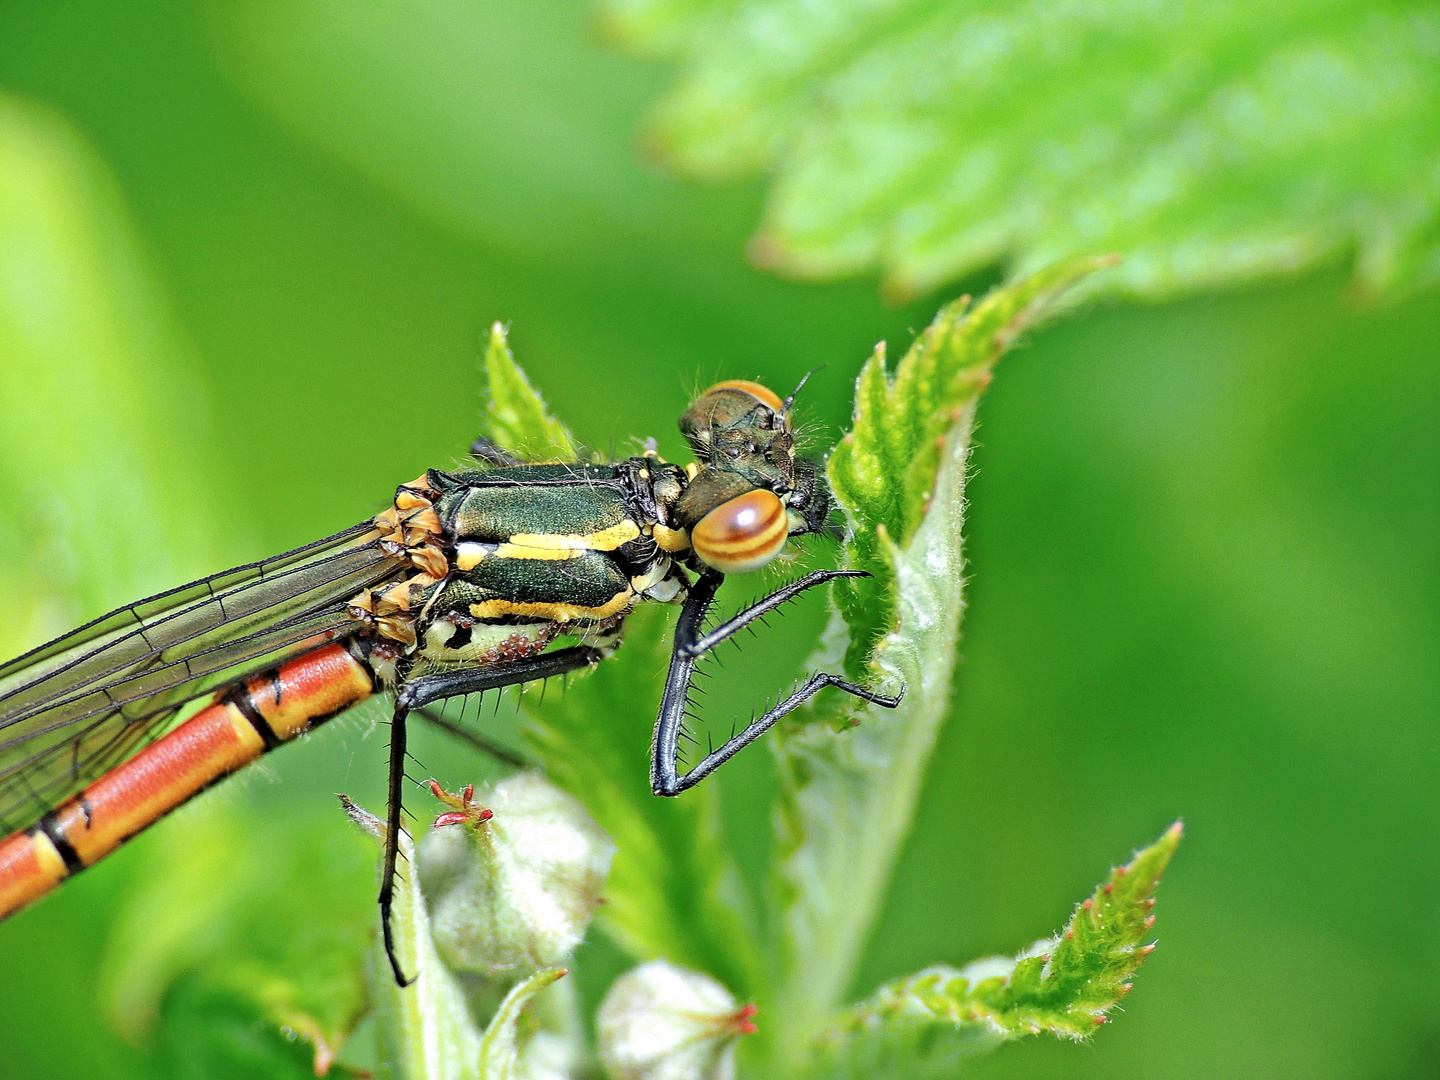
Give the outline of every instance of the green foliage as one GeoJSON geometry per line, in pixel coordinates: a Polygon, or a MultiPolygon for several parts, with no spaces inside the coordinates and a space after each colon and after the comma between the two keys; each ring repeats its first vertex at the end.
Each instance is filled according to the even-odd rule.
{"type": "MultiPolygon", "coordinates": [[[[822,362],[801,403],[806,424],[843,428],[858,345],[889,337],[892,365],[937,307],[882,308],[871,278],[806,288],[745,268],[736,256],[759,212],[760,184],[689,185],[631,160],[638,115],[670,76],[665,67],[598,50],[584,30],[589,0],[356,4],[342,0],[129,4],[84,1],[0,9],[0,79],[11,102],[70,133],[55,160],[115,174],[95,187],[39,172],[7,142],[0,185],[25,183],[99,244],[61,245],[47,261],[6,233],[0,303],[27,333],[2,342],[6,639],[15,650],[146,592],[303,543],[381,508],[396,483],[455,458],[476,430],[476,344],[493,318],[509,319],[529,376],[587,445],[624,451],[631,435],[658,435],[668,457],[682,452],[672,424],[689,390],[717,378],[756,377],[783,389],[822,362]],[[158,296],[195,350],[108,345],[86,327],[145,325],[158,296]]],[[[897,871],[844,1001],[941,955],[961,965],[975,942],[1017,946],[1058,921],[1076,875],[1181,810],[1206,847],[1161,908],[1162,967],[1136,982],[1121,1029],[1078,1049],[1045,1038],[970,1066],[989,1077],[1100,1077],[1433,1077],[1440,992],[1423,928],[1432,920],[1440,758],[1436,740],[1435,537],[1440,534],[1440,291],[1364,311],[1338,299],[1343,271],[1176,303],[1112,305],[1033,337],[981,410],[966,532],[970,602],[954,698],[897,871]],[[1385,889],[1340,888],[1363,866],[1385,889]]],[[[190,807],[0,928],[0,1061],[7,1080],[80,1076],[159,1080],[169,1001],[143,1050],[123,1042],[94,1000],[98,961],[155,838],[196,811],[190,807]]],[[[385,741],[347,718],[221,787],[214,797],[248,821],[255,810],[333,818],[333,790],[382,804],[385,741]]],[[[772,841],[760,745],[717,777],[731,842],[752,877],[772,841]]],[[[813,636],[809,611],[777,619],[732,671],[784,668],[813,636]]],[[[412,731],[417,755],[452,786],[489,774],[445,736],[412,731]]],[[[548,996],[577,985],[588,1009],[625,961],[599,939],[548,996]]],[[[318,922],[329,903],[325,889],[288,900],[318,922]]],[[[760,1034],[741,1041],[741,1071],[775,1022],[765,1001],[760,1034]]],[[[492,719],[489,698],[479,730],[511,736],[507,706],[492,719]]],[[[835,561],[835,546],[815,543],[817,565],[835,561]]],[[[1114,73],[1096,64],[1074,89],[1114,73]]],[[[186,1025],[222,1022],[190,1009],[186,1025]]]]}
{"type": "Polygon", "coordinates": [[[135,1043],[159,1039],[167,1057],[192,1063],[176,1075],[228,1075],[231,1069],[251,1070],[250,1057],[299,1040],[301,1049],[285,1048],[281,1056],[328,1066],[369,1007],[364,971],[374,917],[372,849],[337,821],[241,820],[212,798],[167,827],[146,850],[138,886],[119,913],[100,983],[103,1006],[111,1022],[135,1043]],[[192,1021],[211,1008],[227,1018],[209,1033],[192,1021]],[[326,898],[323,920],[303,898],[323,893],[326,898]]]}
{"type": "Polygon", "coordinates": [[[577,460],[576,442],[564,425],[550,415],[543,401],[515,362],[507,341],[507,328],[498,322],[492,325],[484,359],[488,400],[484,415],[485,434],[499,447],[527,461],[577,460]]]}
{"type": "Polygon", "coordinates": [[[994,290],[972,309],[969,296],[946,305],[911,346],[891,376],[886,367],[885,342],[879,343],[857,379],[853,425],[828,458],[828,477],[837,501],[846,512],[850,528],[846,552],[849,565],[872,576],[837,584],[837,603],[848,624],[851,641],[846,654],[846,669],[857,678],[879,638],[892,626],[895,610],[894,571],[885,546],[907,547],[929,507],[947,434],[958,425],[972,425],[974,405],[991,378],[994,364],[1024,331],[1045,319],[1065,292],[1092,273],[1114,263],[1110,258],[1082,257],[1056,264],[1008,287],[994,290]]]}
{"type": "Polygon", "coordinates": [[[654,112],[647,139],[657,157],[692,176],[725,177],[772,169],[778,173],[751,253],[755,261],[798,276],[827,277],[879,267],[892,294],[911,295],[1003,259],[1021,273],[1084,251],[1117,250],[1128,255],[1113,284],[1154,297],[1315,266],[1354,253],[1358,285],[1372,292],[1400,291],[1440,280],[1440,67],[1435,62],[1440,16],[1423,0],[1377,6],[1356,0],[1322,4],[1042,3],[999,7],[960,0],[813,4],[781,0],[735,5],[703,0],[602,0],[602,21],[609,36],[637,52],[680,62],[679,80],[654,112]]]}
{"type": "Polygon", "coordinates": [[[884,985],[866,1002],[853,1008],[816,1040],[812,1074],[829,1078],[942,1077],[954,1075],[962,1058],[993,1049],[1003,1042],[1044,1032],[1083,1041],[1108,1019],[1108,1013],[1131,988],[1129,980],[1154,947],[1142,941],[1154,923],[1152,894],[1181,837],[1179,822],[1151,846],[1141,851],[1077,908],[1061,934],[1040,941],[1012,959],[994,958],[978,961],[961,970],[937,966],[884,985]]]}

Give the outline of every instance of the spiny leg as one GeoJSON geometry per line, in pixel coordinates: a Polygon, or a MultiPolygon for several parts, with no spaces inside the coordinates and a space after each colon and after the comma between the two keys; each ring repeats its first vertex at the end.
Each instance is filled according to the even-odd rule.
{"type": "Polygon", "coordinates": [[[406,743],[406,718],[408,710],[399,704],[398,698],[392,719],[389,758],[387,798],[387,819],[381,887],[379,896],[384,946],[397,984],[402,988],[414,981],[405,977],[395,949],[390,916],[393,903],[394,883],[399,850],[406,743]]]}
{"type": "Polygon", "coordinates": [[[535,764],[518,753],[485,736],[470,730],[445,716],[437,709],[428,706],[417,710],[417,714],[431,724],[475,749],[515,769],[523,769],[531,767],[535,764]]]}
{"type": "Polygon", "coordinates": [[[678,771],[678,744],[697,658],[774,609],[808,589],[839,578],[869,576],[862,571],[814,571],[748,607],[708,633],[701,633],[705,616],[724,577],[719,572],[707,571],[693,586],[678,621],[671,662],[652,742],[651,783],[655,795],[674,796],[693,786],[818,691],[830,685],[881,707],[893,708],[899,705],[903,692],[894,696],[882,695],[828,673],[817,673],[787,698],[757,718],[681,776],[678,771]]]}
{"type": "Polygon", "coordinates": [[[390,749],[386,839],[379,901],[385,949],[397,984],[402,987],[409,985],[395,950],[391,920],[401,824],[406,736],[405,722],[409,713],[433,701],[543,679],[593,665],[605,656],[601,650],[584,646],[576,646],[529,658],[425,675],[403,684],[396,695],[390,749]]]}

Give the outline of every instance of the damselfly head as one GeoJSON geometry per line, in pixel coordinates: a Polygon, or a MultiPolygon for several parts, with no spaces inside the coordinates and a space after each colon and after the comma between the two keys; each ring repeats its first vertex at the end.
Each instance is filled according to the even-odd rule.
{"type": "Polygon", "coordinates": [[[747,573],[769,564],[784,550],[788,536],[826,530],[830,502],[815,462],[795,457],[789,410],[795,394],[784,400],[761,384],[737,380],[719,383],[702,393],[680,420],[680,428],[701,461],[675,505],[676,525],[689,530],[693,549],[702,562],[724,573],[747,573]]]}

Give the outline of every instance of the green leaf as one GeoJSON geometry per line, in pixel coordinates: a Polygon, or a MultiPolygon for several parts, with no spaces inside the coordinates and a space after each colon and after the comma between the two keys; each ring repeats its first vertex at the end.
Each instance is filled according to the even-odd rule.
{"type": "Polygon", "coordinates": [[[887,372],[884,341],[879,344],[857,378],[853,426],[831,454],[827,466],[831,490],[846,513],[851,533],[846,549],[850,567],[868,571],[873,577],[842,582],[836,589],[836,599],[850,629],[846,669],[857,678],[880,636],[892,627],[895,611],[894,574],[884,549],[886,538],[902,547],[909,545],[929,506],[946,434],[957,425],[970,426],[974,404],[991,379],[994,364],[1022,333],[1051,314],[1061,296],[1083,278],[1114,262],[1110,257],[1069,259],[991,293],[972,308],[967,296],[944,307],[898,363],[893,376],[887,372]]]}
{"type": "Polygon", "coordinates": [[[875,575],[855,591],[836,591],[839,608],[813,666],[833,671],[843,660],[879,686],[905,689],[897,709],[863,707],[850,697],[824,697],[814,711],[818,722],[778,729],[773,740],[782,775],[778,884],[788,945],[780,994],[773,1012],[783,1046],[797,1048],[828,1019],[845,994],[907,833],[939,726],[948,714],[963,600],[962,534],[965,469],[976,398],[988,381],[992,364],[1020,333],[1052,310],[1059,293],[1106,260],[1076,259],[991,293],[971,310],[963,300],[944,308],[900,363],[893,379],[884,371],[883,352],[870,360],[857,382],[856,426],[829,461],[834,492],[852,525],[847,560],[875,575]]]}
{"type": "Polygon", "coordinates": [[[753,993],[762,967],[753,933],[739,913],[743,908],[737,873],[721,838],[714,785],[703,785],[676,799],[656,799],[651,790],[646,753],[669,659],[670,637],[664,610],[644,606],[627,617],[624,646],[613,656],[538,707],[535,692],[526,694],[530,720],[525,734],[553,782],[580,798],[617,845],[598,922],[623,946],[640,959],[664,958],[677,964],[711,973],[740,997],[753,993]]]}
{"type": "Polygon", "coordinates": [[[214,1043],[171,1030],[181,1012],[191,1020],[208,1000],[231,1020],[217,1020],[218,1030],[244,1022],[271,1034],[259,1038],[265,1045],[302,1039],[316,1067],[330,1063],[367,1009],[364,972],[374,916],[373,849],[338,822],[240,814],[233,804],[206,798],[164,826],[147,844],[134,879],[138,884],[115,917],[99,980],[100,1002],[113,1025],[134,1042],[148,1041],[156,1027],[167,1052],[220,1054],[229,1036],[221,1034],[214,1043]],[[312,897],[325,896],[325,918],[316,920],[312,897]]]}
{"type": "Polygon", "coordinates": [[[1131,987],[1130,979],[1155,946],[1142,944],[1154,923],[1152,894],[1182,835],[1178,822],[1155,843],[1137,854],[1128,865],[1112,871],[1109,881],[1077,907],[1065,929],[1055,937],[1042,940],[1012,959],[998,957],[979,961],[960,970],[938,966],[882,986],[870,1000],[854,1008],[816,1040],[812,1074],[829,1078],[938,1077],[953,1076],[961,1059],[993,1049],[1005,1041],[1045,1032],[1076,1041],[1088,1038],[1131,987]]]}
{"type": "Polygon", "coordinates": [[[536,994],[548,987],[569,972],[564,968],[552,968],[539,971],[513,987],[503,1000],[486,1029],[481,1042],[480,1061],[480,1077],[484,1080],[516,1080],[521,1074],[521,1053],[524,1042],[518,1029],[522,1015],[536,994]]]}
{"type": "Polygon", "coordinates": [[[709,0],[601,0],[608,35],[640,53],[680,61],[680,78],[655,111],[647,138],[657,156],[692,176],[727,177],[767,170],[778,173],[752,252],[754,260],[795,276],[826,277],[880,268],[892,293],[912,295],[1004,259],[1019,273],[1086,250],[1118,250],[1128,259],[1111,282],[1134,293],[1156,296],[1304,269],[1354,255],[1358,283],[1379,293],[1440,281],[1440,10],[1420,0],[1379,5],[1353,0],[1314,4],[1291,0],[1259,4],[1108,3],[1076,5],[1055,0],[999,6],[963,0],[851,0],[821,5],[785,0],[723,5],[709,0]]]}
{"type": "Polygon", "coordinates": [[[526,461],[575,461],[579,456],[574,439],[564,425],[550,415],[543,401],[514,359],[508,346],[506,326],[498,322],[492,326],[484,361],[488,388],[488,401],[484,416],[485,433],[499,447],[526,461]]]}

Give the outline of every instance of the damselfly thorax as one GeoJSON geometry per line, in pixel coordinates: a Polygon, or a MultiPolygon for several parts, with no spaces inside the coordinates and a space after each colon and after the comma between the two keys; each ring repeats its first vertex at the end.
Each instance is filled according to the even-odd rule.
{"type": "Polygon", "coordinates": [[[638,604],[657,601],[682,607],[652,747],[651,783],[656,795],[676,795],[693,785],[819,690],[828,685],[889,708],[899,701],[821,672],[682,773],[678,749],[696,660],[717,644],[800,592],[854,571],[816,571],[784,587],[706,633],[703,621],[726,574],[749,573],[773,562],[793,536],[826,531],[830,505],[815,462],[795,457],[789,405],[760,384],[728,381],[701,394],[679,423],[698,461],[681,468],[650,451],[617,463],[523,462],[483,438],[471,447],[473,467],[430,471],[397,489],[392,505],[371,520],[306,547],[131,604],[0,667],[0,835],[0,918],[28,904],[224,776],[378,692],[394,693],[387,844],[381,897],[382,926],[397,980],[405,981],[391,947],[389,919],[400,819],[407,716],[432,702],[564,674],[599,663],[620,645],[625,616],[638,604]]]}

